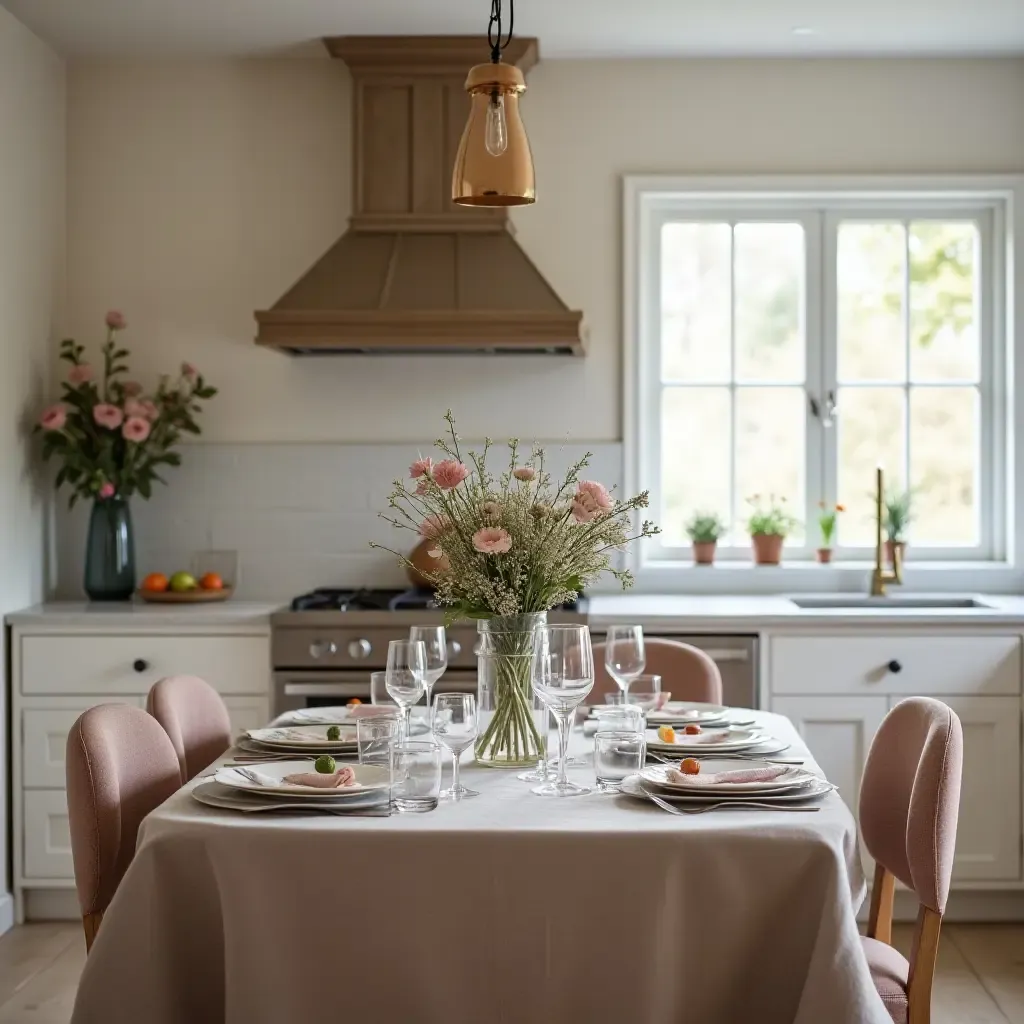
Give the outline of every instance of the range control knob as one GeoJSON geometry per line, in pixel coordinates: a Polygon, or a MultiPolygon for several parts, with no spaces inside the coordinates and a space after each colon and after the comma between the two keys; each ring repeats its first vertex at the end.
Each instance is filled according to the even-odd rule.
{"type": "Polygon", "coordinates": [[[450,660],[456,658],[461,654],[462,646],[458,641],[452,640],[447,641],[447,653],[450,660]]]}
{"type": "Polygon", "coordinates": [[[370,656],[372,649],[370,641],[364,638],[360,638],[352,641],[348,644],[348,653],[351,658],[355,660],[363,660],[370,656]]]}
{"type": "Polygon", "coordinates": [[[310,644],[309,652],[312,657],[316,659],[336,654],[338,649],[336,643],[332,641],[317,640],[310,644]]]}

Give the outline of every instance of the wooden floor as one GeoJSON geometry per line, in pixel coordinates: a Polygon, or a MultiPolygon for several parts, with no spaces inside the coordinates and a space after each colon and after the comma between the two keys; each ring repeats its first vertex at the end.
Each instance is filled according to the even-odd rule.
{"type": "MultiPolygon", "coordinates": [[[[933,1024],[1024,1024],[1024,925],[980,925],[948,924],[943,929],[933,1003],[933,1024]]],[[[66,1024],[70,1019],[76,984],[86,956],[80,925],[57,923],[20,926],[0,938],[0,1024],[66,1024]]],[[[909,952],[910,928],[897,925],[896,943],[906,956],[909,952]]]]}

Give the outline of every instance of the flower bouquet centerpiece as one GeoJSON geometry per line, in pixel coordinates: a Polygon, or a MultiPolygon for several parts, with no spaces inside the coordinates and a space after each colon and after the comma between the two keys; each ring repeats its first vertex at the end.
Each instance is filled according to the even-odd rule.
{"type": "MultiPolygon", "coordinates": [[[[602,484],[582,478],[590,453],[572,465],[561,480],[555,481],[545,467],[545,451],[536,445],[525,458],[516,439],[508,440],[508,465],[496,476],[486,466],[492,443],[485,439],[482,452],[462,452],[451,411],[447,412],[448,436],[435,442],[442,459],[420,458],[410,466],[411,486],[398,479],[388,502],[392,511],[381,516],[431,542],[441,568],[426,574],[450,620],[478,619],[481,722],[475,750],[479,763],[495,767],[518,768],[535,764],[543,748],[534,715],[531,667],[535,630],[545,625],[548,610],[576,598],[583,588],[607,570],[626,588],[633,583],[630,572],[613,567],[609,556],[635,539],[660,532],[648,520],[633,529],[634,511],[648,505],[647,491],[626,500],[615,499],[602,484]]],[[[406,556],[393,551],[407,565],[406,556]]]]}
{"type": "Polygon", "coordinates": [[[162,482],[159,467],[180,465],[180,456],[172,450],[184,434],[200,434],[196,419],[202,401],[217,394],[190,363],[183,363],[178,378],[162,377],[156,389],[148,393],[139,382],[126,379],[128,351],[117,343],[116,334],[127,326],[123,314],[113,310],[106,315],[107,338],[101,349],[102,370],[98,371],[84,359],[85,347],[68,338],[61,343],[59,359],[70,365],[59,402],[44,411],[35,430],[42,432],[42,455],[45,461],[56,457],[62,464],[56,476],[56,486],[70,486],[70,508],[81,498],[93,500],[85,562],[85,591],[94,600],[123,600],[131,597],[135,587],[134,547],[129,498],[136,492],[148,500],[154,482],[162,482]]]}

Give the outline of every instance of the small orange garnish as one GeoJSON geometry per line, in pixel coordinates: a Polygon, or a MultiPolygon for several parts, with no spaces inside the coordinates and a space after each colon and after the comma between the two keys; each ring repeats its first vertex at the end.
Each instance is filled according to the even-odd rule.
{"type": "Polygon", "coordinates": [[[167,591],[169,584],[168,577],[161,573],[155,572],[147,575],[141,583],[141,589],[146,591],[157,592],[162,592],[167,591]]]}
{"type": "Polygon", "coordinates": [[[684,730],[684,734],[691,735],[701,734],[701,727],[697,724],[691,724],[693,723],[685,725],[684,730]]]}
{"type": "Polygon", "coordinates": [[[658,728],[657,734],[662,743],[671,744],[675,743],[675,731],[670,725],[663,725],[658,728]]]}
{"type": "Polygon", "coordinates": [[[363,702],[358,698],[351,698],[347,703],[348,707],[349,706],[361,705],[363,702]]]}
{"type": "Polygon", "coordinates": [[[700,774],[700,762],[693,758],[684,758],[680,765],[681,774],[694,775],[700,774]]]}
{"type": "Polygon", "coordinates": [[[221,576],[214,572],[207,572],[201,578],[199,582],[200,587],[205,590],[219,590],[224,589],[224,584],[221,576]]]}

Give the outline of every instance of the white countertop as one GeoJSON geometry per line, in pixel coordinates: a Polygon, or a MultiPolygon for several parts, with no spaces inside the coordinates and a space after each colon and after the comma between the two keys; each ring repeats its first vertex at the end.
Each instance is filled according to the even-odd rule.
{"type": "MultiPolygon", "coordinates": [[[[895,605],[865,608],[800,608],[786,595],[716,596],[627,594],[597,595],[589,599],[588,623],[599,629],[614,623],[638,623],[652,631],[659,630],[723,633],[730,632],[755,632],[766,627],[881,626],[931,625],[950,626],[1024,626],[1024,597],[1011,595],[956,594],[957,597],[972,596],[989,607],[979,608],[902,608],[895,605]]],[[[938,594],[902,595],[936,598],[938,594]]],[[[859,595],[830,594],[831,597],[859,595]]]]}
{"type": "Polygon", "coordinates": [[[95,629],[102,629],[107,622],[113,628],[128,628],[151,627],[162,628],[231,627],[259,627],[269,630],[269,616],[282,607],[281,603],[238,601],[231,599],[221,602],[182,604],[153,604],[142,602],[54,602],[37,605],[5,616],[8,625],[95,629]]]}

